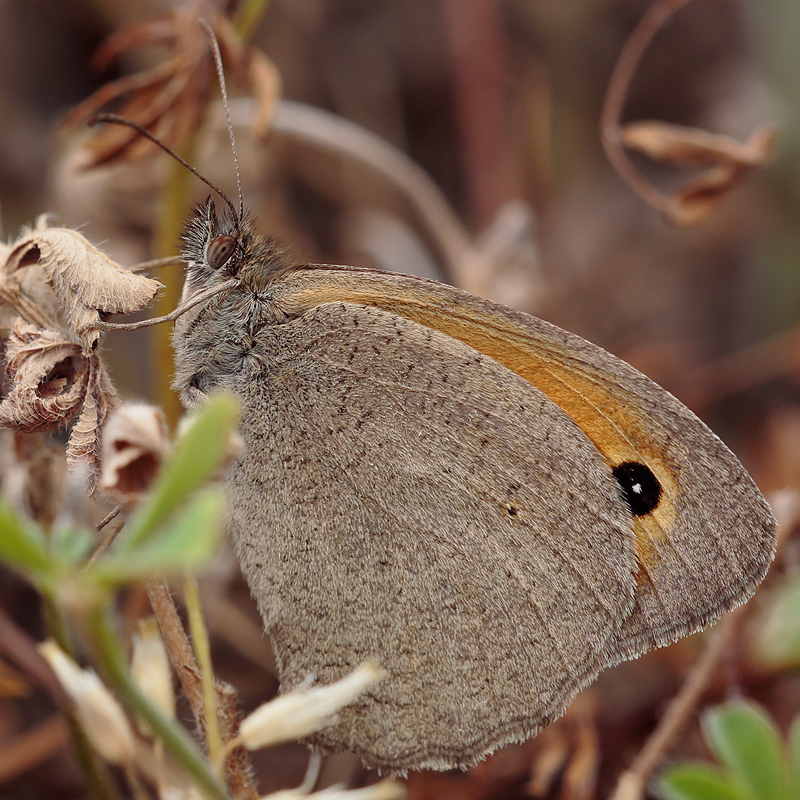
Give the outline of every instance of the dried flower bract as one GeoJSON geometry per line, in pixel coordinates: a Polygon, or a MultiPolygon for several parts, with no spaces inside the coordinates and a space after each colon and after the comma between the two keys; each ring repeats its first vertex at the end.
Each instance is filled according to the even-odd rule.
{"type": "Polygon", "coordinates": [[[39,646],[40,651],[55,673],[64,689],[74,702],[85,731],[94,746],[103,757],[113,764],[131,764],[135,753],[135,742],[132,730],[123,710],[94,672],[83,670],[50,639],[39,646]]]}
{"type": "Polygon", "coordinates": [[[163,412],[155,406],[137,403],[129,403],[122,406],[111,415],[103,431],[102,446],[102,468],[99,487],[102,492],[115,501],[126,507],[135,505],[147,490],[170,449],[169,436],[163,412]]]}

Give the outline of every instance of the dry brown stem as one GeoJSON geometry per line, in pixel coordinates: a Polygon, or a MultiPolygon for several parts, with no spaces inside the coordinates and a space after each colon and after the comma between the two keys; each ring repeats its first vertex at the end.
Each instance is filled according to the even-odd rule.
{"type": "Polygon", "coordinates": [[[697,129],[668,124],[660,121],[644,121],[621,126],[621,118],[630,84],[643,54],[657,33],[673,15],[692,0],[656,0],[633,31],[624,46],[610,78],[601,115],[601,136],[604,148],[613,166],[630,187],[669,222],[679,226],[692,226],[704,221],[717,209],[722,198],[735,188],[752,169],[765,165],[772,157],[776,133],[773,126],[765,125],[757,129],[745,143],[697,129]],[[640,150],[655,159],[677,165],[706,166],[706,171],[685,182],[669,195],[663,193],[651,184],[634,165],[625,152],[626,147],[640,150]]]}
{"type": "Polygon", "coordinates": [[[678,694],[674,697],[655,730],[638,753],[630,767],[620,777],[610,800],[640,800],[650,777],[667,754],[693,713],[715,671],[731,642],[741,610],[741,608],[726,615],[720,622],[715,634],[698,660],[692,668],[678,694]]]}

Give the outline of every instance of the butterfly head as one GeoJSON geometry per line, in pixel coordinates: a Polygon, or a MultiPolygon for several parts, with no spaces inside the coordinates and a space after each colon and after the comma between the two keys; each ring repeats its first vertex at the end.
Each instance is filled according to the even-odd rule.
{"type": "Polygon", "coordinates": [[[259,235],[256,231],[254,220],[246,214],[234,216],[232,212],[219,215],[214,201],[210,195],[205,202],[196,206],[188,218],[181,233],[183,259],[187,265],[187,281],[191,284],[192,292],[235,277],[245,286],[255,291],[263,291],[276,274],[283,272],[290,267],[283,250],[273,239],[259,235]]]}
{"type": "Polygon", "coordinates": [[[182,256],[187,265],[188,274],[193,280],[208,285],[219,279],[224,280],[237,275],[252,238],[251,224],[227,214],[220,219],[213,199],[210,195],[204,203],[195,207],[187,219],[181,234],[181,240],[183,245],[182,256]]]}

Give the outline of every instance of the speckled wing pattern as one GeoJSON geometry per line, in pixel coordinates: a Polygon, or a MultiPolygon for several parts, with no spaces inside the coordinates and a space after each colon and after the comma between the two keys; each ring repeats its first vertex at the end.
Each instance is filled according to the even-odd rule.
{"type": "Polygon", "coordinates": [[[576,692],[606,667],[701,628],[750,596],[773,558],[775,527],[769,507],[739,461],[707,427],[664,389],[604,350],[547,323],[435,282],[369,270],[326,266],[293,269],[189,313],[176,325],[177,383],[187,401],[218,386],[234,391],[244,403],[241,430],[246,449],[229,477],[231,528],[237,552],[275,648],[283,692],[309,678],[329,684],[368,658],[377,658],[389,675],[309,741],[323,751],[350,750],[381,771],[467,766],[506,742],[523,740],[562,713],[576,692]]]}
{"type": "Polygon", "coordinates": [[[275,648],[284,690],[314,674],[320,683],[332,682],[370,656],[383,664],[389,676],[314,739],[325,749],[348,749],[382,770],[467,765],[502,741],[525,738],[562,711],[573,694],[596,675],[595,661],[632,607],[635,569],[629,513],[610,470],[569,417],[527,382],[454,339],[378,309],[329,303],[292,322],[261,331],[256,352],[262,368],[236,388],[244,401],[242,429],[246,452],[232,474],[232,531],[244,571],[257,598],[275,648]]]}

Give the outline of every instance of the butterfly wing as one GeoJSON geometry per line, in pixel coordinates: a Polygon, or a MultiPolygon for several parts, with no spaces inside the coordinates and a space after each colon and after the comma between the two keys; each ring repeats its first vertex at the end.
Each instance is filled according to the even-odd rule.
{"type": "Polygon", "coordinates": [[[634,612],[627,617],[619,634],[610,640],[600,660],[606,665],[639,655],[650,647],[665,644],[700,628],[750,597],[765,574],[774,554],[775,523],[767,503],[736,457],[701,421],[667,391],[607,351],[543,321],[432,281],[344,267],[309,268],[293,274],[277,289],[276,301],[290,314],[333,299],[376,306],[444,333],[499,362],[540,390],[573,419],[607,463],[618,474],[631,502],[631,517],[636,543],[636,598],[634,612]],[[634,494],[644,483],[644,495],[634,494]]]}
{"type": "Polygon", "coordinates": [[[313,740],[323,749],[355,751],[370,765],[393,772],[409,768],[463,766],[506,741],[524,738],[560,713],[576,691],[604,667],[699,629],[749,597],[772,561],[775,527],[768,505],[737,459],[707,427],[666,391],[606,351],[546,323],[432,281],[344,267],[312,267],[282,273],[264,291],[242,292],[193,310],[176,325],[177,379],[186,396],[223,384],[243,400],[245,455],[231,475],[232,528],[244,569],[271,633],[285,690],[312,675],[325,684],[370,656],[377,657],[390,676],[313,740]],[[233,328],[207,323],[221,307],[233,328]]]}
{"type": "Polygon", "coordinates": [[[231,387],[242,399],[245,454],[231,473],[231,528],[240,559],[274,645],[284,690],[314,675],[322,684],[335,680],[367,658],[377,658],[389,675],[312,740],[325,750],[352,750],[373,766],[386,771],[464,766],[507,741],[524,739],[562,712],[574,694],[597,674],[603,654],[632,607],[636,566],[630,516],[610,469],[575,423],[540,391],[501,364],[448,335],[378,308],[329,302],[283,324],[264,327],[231,387]]]}

